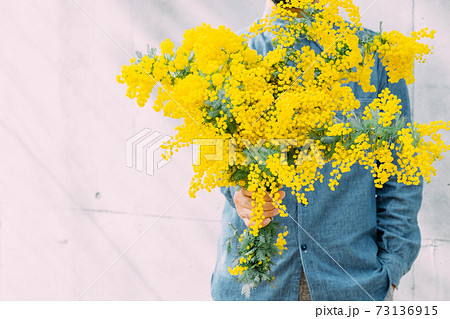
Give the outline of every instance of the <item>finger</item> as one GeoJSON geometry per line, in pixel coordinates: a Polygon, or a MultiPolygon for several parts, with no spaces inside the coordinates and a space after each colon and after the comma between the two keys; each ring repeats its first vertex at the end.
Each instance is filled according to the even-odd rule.
{"type": "Polygon", "coordinates": [[[280,210],[278,209],[274,209],[269,211],[264,211],[263,214],[264,217],[272,217],[276,216],[280,214],[280,210]]]}
{"type": "Polygon", "coordinates": [[[238,199],[238,205],[245,208],[250,209],[254,208],[256,206],[253,203],[252,199],[244,196],[236,198],[238,199]]]}
{"type": "Polygon", "coordinates": [[[236,194],[235,192],[234,200],[236,207],[243,207],[249,209],[253,208],[255,206],[252,206],[252,199],[246,196],[245,196],[241,193],[237,192],[236,194]]]}
{"type": "MultiPolygon", "coordinates": [[[[278,203],[274,202],[265,202],[262,206],[264,212],[266,211],[270,211],[278,208],[279,207],[278,203]]],[[[241,203],[241,206],[251,209],[254,209],[256,206],[255,201],[252,201],[248,202],[246,201],[241,203]]]]}
{"type": "Polygon", "coordinates": [[[266,202],[263,206],[263,210],[266,211],[270,211],[276,209],[277,209],[278,205],[277,203],[273,202],[266,202]]]}
{"type": "MultiPolygon", "coordinates": [[[[260,225],[260,228],[267,226],[271,221],[273,219],[269,218],[265,218],[260,225]]],[[[254,225],[256,223],[253,221],[250,222],[250,220],[246,218],[243,218],[243,220],[247,227],[250,227],[254,225]]]]}
{"type": "Polygon", "coordinates": [[[243,219],[250,219],[252,215],[252,211],[249,209],[247,209],[242,207],[237,210],[238,215],[243,219]]]}
{"type": "MultiPolygon", "coordinates": [[[[270,196],[270,194],[266,193],[265,197],[264,198],[265,201],[268,202],[274,201],[276,197],[275,195],[274,196],[270,196]]],[[[276,193],[280,194],[279,195],[278,199],[281,200],[285,197],[285,192],[281,190],[274,194],[278,194],[276,193]]]]}
{"type": "Polygon", "coordinates": [[[270,223],[272,219],[271,218],[267,218],[265,219],[264,219],[261,225],[261,227],[265,227],[266,226],[270,223]]]}
{"type": "Polygon", "coordinates": [[[243,195],[247,197],[251,197],[252,196],[252,192],[251,192],[244,188],[241,188],[241,190],[239,192],[243,195]]]}

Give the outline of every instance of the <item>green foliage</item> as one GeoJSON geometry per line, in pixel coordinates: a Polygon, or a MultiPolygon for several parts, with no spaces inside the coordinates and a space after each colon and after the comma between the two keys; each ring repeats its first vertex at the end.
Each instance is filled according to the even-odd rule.
{"type": "MultiPolygon", "coordinates": [[[[148,45],[147,46],[147,52],[146,54],[150,59],[155,58],[156,54],[157,56],[157,52],[156,48],[153,48],[148,45]]],[[[136,56],[137,58],[135,64],[139,64],[141,62],[144,55],[142,52],[138,51],[136,51],[136,56]]]]}
{"type": "Polygon", "coordinates": [[[233,234],[233,235],[229,237],[227,241],[226,240],[225,245],[227,245],[227,253],[229,254],[231,253],[233,244],[235,239],[239,238],[238,232],[236,228],[229,222],[228,225],[232,228],[233,234]]]}
{"type": "MultiPolygon", "coordinates": [[[[242,293],[249,298],[251,289],[255,288],[260,284],[264,282],[271,283],[273,280],[272,266],[276,264],[272,261],[280,253],[280,249],[275,245],[278,233],[286,228],[284,225],[284,229],[278,222],[272,222],[259,230],[259,235],[255,237],[250,232],[245,231],[241,239],[236,246],[236,257],[233,263],[233,267],[237,265],[241,257],[245,258],[247,262],[241,265],[249,267],[247,271],[245,271],[236,278],[238,282],[243,284],[242,293]]],[[[236,228],[231,224],[229,226],[233,229],[232,242],[227,241],[228,246],[238,237],[236,228]]],[[[231,247],[229,252],[231,252],[231,247]]]]}
{"type": "MultiPolygon", "coordinates": [[[[372,119],[364,119],[360,116],[354,115],[348,118],[348,123],[350,123],[351,133],[346,135],[330,136],[326,135],[327,131],[324,127],[317,128],[313,128],[309,134],[309,137],[315,140],[319,140],[326,148],[324,152],[324,156],[326,159],[330,159],[334,153],[336,147],[338,143],[342,144],[346,149],[350,149],[354,145],[356,145],[355,140],[362,134],[366,134],[369,138],[369,143],[372,147],[367,151],[370,151],[380,147],[383,142],[394,143],[397,141],[399,131],[406,126],[406,118],[400,114],[397,114],[391,125],[384,127],[379,120],[380,120],[380,110],[371,110],[372,119]]],[[[414,142],[416,146],[420,138],[418,134],[412,127],[414,142]]]]}

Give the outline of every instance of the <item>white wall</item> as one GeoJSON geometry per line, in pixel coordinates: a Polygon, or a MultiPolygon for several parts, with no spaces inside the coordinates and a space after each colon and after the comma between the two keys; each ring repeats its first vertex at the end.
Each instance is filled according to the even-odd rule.
{"type": "MultiPolygon", "coordinates": [[[[224,200],[220,192],[200,193],[197,199],[190,199],[186,192],[190,182],[191,149],[185,149],[168,164],[151,176],[126,166],[126,140],[146,127],[167,135],[173,134],[176,122],[152,111],[150,107],[140,108],[125,96],[125,87],[116,83],[115,76],[136,50],[144,50],[147,42],[155,46],[167,37],[179,44],[184,30],[206,22],[215,26],[224,24],[236,30],[249,24],[263,13],[265,0],[146,0],[64,0],[4,2],[0,3],[0,36],[2,47],[0,54],[0,140],[3,148],[0,157],[0,300],[7,300],[128,300],[209,300],[209,281],[214,266],[221,211],[224,200]]],[[[378,0],[363,17],[366,26],[377,29],[378,20],[383,20],[386,28],[406,32],[425,26],[436,29],[435,53],[426,64],[416,67],[417,82],[411,88],[415,119],[421,122],[450,118],[447,99],[450,82],[449,67],[447,62],[450,3],[444,0],[378,0]]],[[[420,220],[424,241],[421,253],[411,272],[402,281],[396,300],[450,300],[450,275],[444,267],[450,261],[449,210],[449,179],[450,155],[438,165],[439,174],[426,189],[420,220]]],[[[372,4],[373,0],[358,0],[362,13],[372,4]]]]}

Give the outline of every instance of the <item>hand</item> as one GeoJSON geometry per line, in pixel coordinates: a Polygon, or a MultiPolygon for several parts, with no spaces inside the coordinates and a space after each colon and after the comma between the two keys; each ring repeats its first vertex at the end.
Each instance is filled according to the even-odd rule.
{"type": "MultiPolygon", "coordinates": [[[[241,190],[235,192],[234,199],[235,204],[238,215],[242,218],[246,226],[249,227],[250,225],[250,221],[253,207],[252,204],[252,192],[249,191],[243,188],[239,189],[241,190]]],[[[263,206],[263,214],[265,217],[261,225],[263,227],[267,226],[270,222],[272,217],[276,216],[280,213],[272,199],[267,193],[264,198],[265,202],[263,206]]],[[[285,191],[279,191],[280,196],[279,199],[283,199],[285,196],[285,191]]]]}

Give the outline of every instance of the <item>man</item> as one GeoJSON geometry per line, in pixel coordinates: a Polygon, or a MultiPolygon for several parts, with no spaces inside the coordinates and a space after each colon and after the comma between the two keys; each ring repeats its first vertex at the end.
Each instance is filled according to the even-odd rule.
{"type": "MultiPolygon", "coordinates": [[[[251,291],[250,300],[392,300],[393,290],[397,287],[402,276],[408,272],[420,249],[421,237],[416,218],[422,201],[422,184],[415,186],[400,185],[394,177],[380,189],[375,188],[371,172],[355,164],[351,171],[342,175],[339,186],[333,191],[324,183],[315,183],[315,191],[307,193],[308,205],[299,204],[289,189],[283,188],[280,192],[289,217],[280,218],[278,209],[273,205],[270,197],[266,196],[264,227],[273,219],[288,227],[286,250],[273,268],[276,287],[264,283],[251,291]]],[[[224,243],[233,234],[228,222],[236,226],[240,233],[247,227],[251,216],[251,193],[244,189],[238,190],[234,187],[220,189],[226,198],[223,214],[222,233],[218,245],[217,263],[211,281],[211,293],[214,300],[247,300],[241,293],[241,285],[227,272],[234,258],[234,252],[228,255],[224,243]]],[[[385,69],[377,57],[373,70],[372,81],[378,92],[365,92],[355,83],[348,84],[361,104],[361,111],[386,87],[402,101],[402,112],[410,122],[410,107],[407,86],[403,80],[395,84],[390,83],[385,69]]],[[[271,35],[266,33],[253,38],[249,43],[250,47],[264,55],[273,50],[271,35]]],[[[318,53],[322,49],[315,43],[305,39],[302,45],[308,45],[318,53]]],[[[327,163],[322,171],[324,176],[328,176],[332,169],[327,163]]],[[[272,6],[276,5],[279,1],[267,2],[272,6]]]]}

